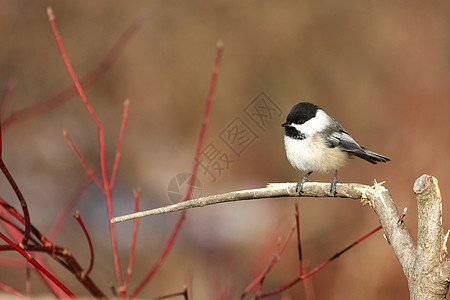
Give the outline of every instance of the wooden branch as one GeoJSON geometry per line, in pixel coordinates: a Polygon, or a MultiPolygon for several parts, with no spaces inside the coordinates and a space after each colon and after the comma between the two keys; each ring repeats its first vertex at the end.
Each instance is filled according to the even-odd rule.
{"type": "MultiPolygon", "coordinates": [[[[300,197],[296,189],[296,183],[279,183],[277,184],[270,184],[265,188],[247,190],[232,192],[204,197],[190,200],[159,208],[130,214],[113,218],[110,222],[114,223],[121,222],[147,216],[179,211],[192,208],[204,207],[204,206],[222,203],[246,200],[252,200],[266,198],[291,197],[300,197]]],[[[330,190],[330,183],[324,183],[308,182],[303,185],[303,192],[301,197],[334,197],[330,190]]],[[[371,188],[368,186],[350,183],[352,184],[337,184],[337,197],[342,198],[361,199],[362,192],[357,189],[371,188]]]]}
{"type": "Polygon", "coordinates": [[[442,225],[442,201],[437,179],[428,175],[422,175],[415,183],[413,188],[418,204],[418,229],[417,252],[414,258],[412,269],[408,277],[408,281],[411,299],[445,299],[448,292],[450,273],[450,263],[447,257],[446,238],[444,238],[444,231],[442,225]]]}
{"type": "MultiPolygon", "coordinates": [[[[411,299],[445,299],[449,287],[450,275],[450,260],[446,258],[447,254],[446,242],[449,235],[444,237],[442,223],[442,200],[437,181],[433,176],[423,175],[414,183],[414,192],[417,197],[419,217],[418,243],[417,248],[406,227],[396,206],[389,191],[378,182],[371,186],[352,183],[348,184],[337,184],[337,198],[361,199],[363,203],[371,206],[384,230],[386,239],[391,246],[407,278],[410,291],[411,299]]],[[[303,187],[304,192],[300,196],[296,190],[296,183],[288,183],[272,184],[265,188],[239,191],[199,198],[163,207],[113,218],[111,222],[115,223],[137,218],[227,202],[267,198],[290,197],[333,197],[328,183],[317,183],[305,183],[303,187]]]]}

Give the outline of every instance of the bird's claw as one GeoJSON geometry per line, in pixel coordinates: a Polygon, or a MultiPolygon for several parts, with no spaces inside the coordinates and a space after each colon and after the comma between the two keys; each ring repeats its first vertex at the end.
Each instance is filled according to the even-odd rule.
{"type": "Polygon", "coordinates": [[[340,183],[337,179],[336,177],[332,180],[330,188],[330,193],[332,193],[335,198],[337,195],[337,186],[336,188],[337,183],[340,183]]]}
{"type": "Polygon", "coordinates": [[[312,171],[309,172],[301,178],[299,182],[297,184],[296,188],[296,192],[300,193],[299,194],[300,196],[303,192],[303,185],[305,182],[309,182],[308,177],[310,174],[311,176],[312,171]]]}

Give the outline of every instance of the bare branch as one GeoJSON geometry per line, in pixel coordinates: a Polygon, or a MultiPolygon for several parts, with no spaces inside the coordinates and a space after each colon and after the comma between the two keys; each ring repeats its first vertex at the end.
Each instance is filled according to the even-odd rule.
{"type": "Polygon", "coordinates": [[[417,254],[414,261],[413,270],[408,277],[408,281],[411,299],[445,299],[448,292],[450,273],[450,264],[448,259],[446,259],[447,251],[445,244],[444,231],[442,225],[442,201],[437,179],[428,175],[423,175],[414,183],[414,191],[418,204],[418,231],[417,254]]]}
{"type": "MultiPolygon", "coordinates": [[[[271,184],[267,188],[263,188],[239,191],[210,196],[194,199],[163,207],[113,218],[110,222],[114,223],[121,222],[147,216],[160,214],[179,211],[181,210],[228,202],[259,199],[266,198],[289,197],[300,197],[296,189],[296,183],[271,184]]],[[[330,190],[330,183],[324,183],[308,182],[304,184],[301,197],[334,197],[330,190]]],[[[356,188],[366,189],[371,187],[363,185],[350,183],[352,184],[337,184],[337,197],[344,198],[361,199],[362,192],[356,188]]]]}
{"type": "Polygon", "coordinates": [[[369,200],[369,203],[376,214],[384,230],[386,239],[392,247],[394,252],[402,267],[404,274],[408,277],[412,267],[416,251],[416,248],[409,232],[406,226],[403,222],[398,222],[401,216],[395,204],[389,191],[377,183],[373,188],[364,192],[369,200]]]}

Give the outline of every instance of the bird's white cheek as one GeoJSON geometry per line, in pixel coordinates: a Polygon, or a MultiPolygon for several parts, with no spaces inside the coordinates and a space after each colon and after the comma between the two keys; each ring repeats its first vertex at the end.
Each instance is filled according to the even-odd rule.
{"type": "Polygon", "coordinates": [[[330,121],[330,117],[322,110],[318,110],[314,118],[311,119],[302,124],[297,124],[293,123],[292,126],[301,132],[308,136],[311,136],[317,133],[322,131],[329,125],[330,121]]]}

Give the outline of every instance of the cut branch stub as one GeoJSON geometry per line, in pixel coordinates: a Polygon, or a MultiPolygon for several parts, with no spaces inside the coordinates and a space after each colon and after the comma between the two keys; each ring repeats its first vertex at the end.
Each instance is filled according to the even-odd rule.
{"type": "Polygon", "coordinates": [[[446,258],[446,249],[444,243],[444,236],[442,224],[442,201],[437,179],[429,175],[423,175],[414,183],[414,191],[418,205],[418,227],[417,250],[413,267],[413,271],[408,279],[409,287],[411,295],[411,299],[445,299],[449,287],[448,282],[450,277],[449,272],[449,262],[446,258]]]}

